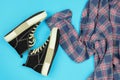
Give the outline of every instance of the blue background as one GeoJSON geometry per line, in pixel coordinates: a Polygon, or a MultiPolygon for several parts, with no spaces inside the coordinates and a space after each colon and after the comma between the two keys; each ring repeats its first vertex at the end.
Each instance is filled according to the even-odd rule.
{"type": "MultiPolygon", "coordinates": [[[[28,53],[28,51],[25,52],[23,56],[25,57],[21,58],[20,58],[16,51],[5,41],[3,37],[6,34],[14,28],[20,23],[33,14],[42,10],[46,10],[48,14],[48,17],[54,14],[55,13],[65,9],[71,9],[73,13],[72,22],[72,23],[75,27],[76,30],[79,34],[80,30],[80,19],[81,15],[86,3],[87,3],[87,0],[0,0],[0,80],[86,80],[94,70],[94,63],[93,56],[89,59],[81,63],[77,63],[72,61],[67,55],[61,47],[60,45],[58,49],[58,50],[49,74],[47,77],[45,77],[29,68],[25,67],[22,66],[23,63],[25,63],[28,53]]],[[[36,48],[43,44],[49,35],[50,33],[50,31],[48,27],[45,23],[46,22],[42,22],[37,29],[35,33],[36,41],[37,41],[34,47],[32,48],[36,48]]]]}

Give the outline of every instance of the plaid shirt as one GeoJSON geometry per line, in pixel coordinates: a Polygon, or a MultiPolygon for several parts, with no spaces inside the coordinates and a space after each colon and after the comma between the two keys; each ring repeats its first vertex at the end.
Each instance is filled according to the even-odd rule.
{"type": "Polygon", "coordinates": [[[81,62],[87,59],[92,55],[94,55],[95,63],[95,69],[93,73],[88,79],[89,80],[120,80],[120,0],[89,0],[83,12],[82,17],[80,28],[81,32],[79,36],[71,23],[71,18],[72,14],[70,10],[68,9],[57,13],[51,17],[46,20],[47,23],[51,30],[54,27],[58,27],[60,30],[61,37],[60,38],[60,44],[65,51],[69,56],[70,58],[76,62],[81,62]]]}

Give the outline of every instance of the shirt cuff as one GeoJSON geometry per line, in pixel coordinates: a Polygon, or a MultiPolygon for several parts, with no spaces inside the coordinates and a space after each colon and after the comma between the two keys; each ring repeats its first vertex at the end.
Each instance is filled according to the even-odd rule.
{"type": "MultiPolygon", "coordinates": [[[[63,20],[64,22],[64,19],[68,21],[69,22],[71,22],[72,14],[71,10],[67,9],[65,10],[64,10],[55,14],[47,19],[46,18],[46,22],[50,29],[52,29],[54,27],[58,27],[60,26],[56,26],[62,23],[63,20]]],[[[62,27],[61,25],[60,27],[62,27]]]]}

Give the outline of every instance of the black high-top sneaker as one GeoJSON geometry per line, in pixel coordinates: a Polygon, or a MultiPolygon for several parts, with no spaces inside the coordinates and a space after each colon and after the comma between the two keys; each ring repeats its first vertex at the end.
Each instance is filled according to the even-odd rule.
{"type": "Polygon", "coordinates": [[[40,11],[42,12],[39,12],[32,16],[27,19],[23,22],[10,32],[6,35],[4,36],[6,37],[4,37],[7,42],[13,47],[14,47],[20,56],[22,57],[22,53],[33,46],[35,41],[34,34],[35,31],[38,25],[45,19],[47,15],[45,11],[40,11]]]}
{"type": "Polygon", "coordinates": [[[43,44],[44,45],[36,49],[30,51],[29,55],[25,64],[22,65],[25,66],[26,66],[31,68],[45,76],[47,76],[50,70],[50,68],[52,64],[54,58],[57,50],[59,41],[59,37],[60,37],[58,28],[53,28],[51,32],[51,34],[47,41],[43,44]]]}

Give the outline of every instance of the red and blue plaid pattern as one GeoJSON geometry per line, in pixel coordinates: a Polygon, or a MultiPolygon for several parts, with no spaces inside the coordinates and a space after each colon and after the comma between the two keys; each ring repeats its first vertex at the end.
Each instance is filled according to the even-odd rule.
{"type": "Polygon", "coordinates": [[[87,79],[90,80],[120,80],[120,0],[89,0],[83,12],[82,17],[80,28],[81,32],[79,36],[71,23],[72,13],[69,9],[59,12],[54,15],[46,20],[47,23],[51,30],[54,27],[58,27],[60,30],[61,37],[60,38],[60,44],[65,51],[69,56],[71,59],[77,62],[81,62],[87,59],[92,55],[94,55],[95,63],[95,68],[94,73],[87,79]]]}

